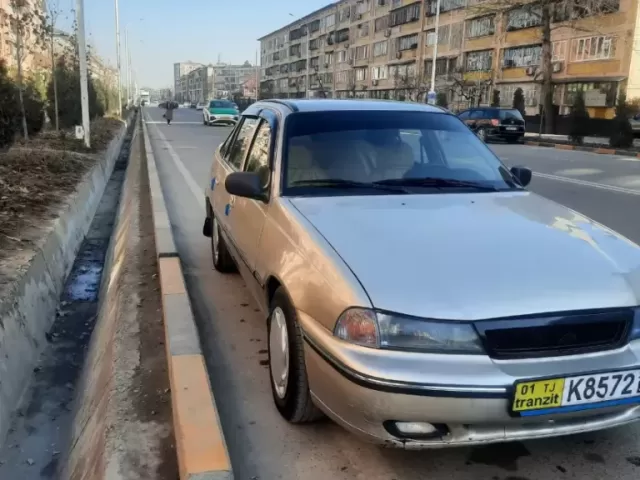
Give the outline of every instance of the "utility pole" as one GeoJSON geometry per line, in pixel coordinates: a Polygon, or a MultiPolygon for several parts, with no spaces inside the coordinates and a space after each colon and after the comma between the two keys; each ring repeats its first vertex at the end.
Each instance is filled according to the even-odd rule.
{"type": "Polygon", "coordinates": [[[84,143],[87,148],[90,148],[90,123],[88,97],[87,59],[85,39],[84,4],[84,0],[76,0],[76,19],[78,30],[78,42],[79,56],[80,76],[81,98],[81,106],[84,135],[84,143]]]}
{"type": "Polygon", "coordinates": [[[131,76],[130,68],[130,64],[128,60],[129,56],[128,33],[128,29],[125,29],[125,55],[126,77],[126,103],[129,107],[130,91],[130,74],[131,76]]]}
{"type": "Polygon", "coordinates": [[[119,13],[119,0],[115,0],[115,11],[116,33],[116,50],[117,62],[118,80],[117,84],[118,94],[118,110],[119,116],[122,116],[122,86],[121,65],[120,42],[120,36],[119,13]]]}
{"type": "Polygon", "coordinates": [[[428,103],[432,104],[436,104],[435,80],[436,74],[436,64],[438,49],[439,22],[440,12],[441,0],[437,0],[436,8],[435,29],[435,41],[433,49],[432,70],[431,75],[431,79],[430,90],[428,93],[428,103]]]}

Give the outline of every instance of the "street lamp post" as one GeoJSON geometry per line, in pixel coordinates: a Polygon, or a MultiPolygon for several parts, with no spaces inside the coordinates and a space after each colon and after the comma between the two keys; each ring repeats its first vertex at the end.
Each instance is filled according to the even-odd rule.
{"type": "Polygon", "coordinates": [[[78,31],[78,46],[80,73],[81,103],[82,119],[84,135],[84,143],[87,148],[90,148],[90,123],[88,97],[88,86],[87,59],[85,39],[84,6],[84,0],[77,0],[76,5],[76,19],[78,31]]]}
{"type": "Polygon", "coordinates": [[[116,48],[118,80],[117,84],[118,86],[118,110],[120,117],[122,114],[122,88],[121,67],[120,44],[120,37],[119,14],[119,4],[118,0],[115,0],[115,11],[116,33],[116,48]]]}
{"type": "Polygon", "coordinates": [[[435,84],[436,70],[436,63],[438,51],[439,20],[440,12],[441,0],[437,0],[436,8],[435,29],[434,36],[435,34],[435,40],[433,48],[432,70],[431,75],[430,90],[428,93],[428,103],[435,104],[436,100],[435,84]]]}

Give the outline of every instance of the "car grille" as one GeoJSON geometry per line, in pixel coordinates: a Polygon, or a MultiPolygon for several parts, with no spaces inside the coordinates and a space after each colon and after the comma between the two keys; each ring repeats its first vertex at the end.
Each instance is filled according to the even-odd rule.
{"type": "Polygon", "coordinates": [[[562,315],[535,319],[527,318],[476,322],[476,327],[483,340],[488,353],[491,357],[499,359],[511,359],[571,355],[617,348],[625,344],[633,317],[633,311],[621,311],[571,315],[562,315]]]}

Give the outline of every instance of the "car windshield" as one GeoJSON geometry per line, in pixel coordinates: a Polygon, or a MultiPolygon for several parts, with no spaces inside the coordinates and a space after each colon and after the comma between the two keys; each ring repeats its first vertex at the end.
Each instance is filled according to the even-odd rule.
{"type": "Polygon", "coordinates": [[[318,195],[352,193],[390,194],[395,191],[390,188],[373,188],[383,186],[403,187],[406,193],[438,193],[456,191],[493,191],[519,188],[509,171],[484,143],[471,132],[466,125],[453,115],[415,111],[361,111],[302,112],[289,115],[285,126],[286,146],[283,159],[283,194],[288,195],[318,195]]]}
{"type": "Polygon", "coordinates": [[[209,105],[209,108],[229,108],[233,109],[235,107],[234,106],[231,102],[222,100],[214,100],[216,101],[211,101],[209,105]]]}

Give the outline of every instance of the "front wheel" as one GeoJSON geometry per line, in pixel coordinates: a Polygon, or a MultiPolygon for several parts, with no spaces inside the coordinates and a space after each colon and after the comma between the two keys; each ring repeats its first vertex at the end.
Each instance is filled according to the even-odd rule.
{"type": "Polygon", "coordinates": [[[311,398],[308,382],[304,353],[302,333],[297,321],[296,312],[284,289],[280,287],[276,291],[271,301],[268,322],[268,343],[269,367],[271,386],[274,402],[280,414],[289,422],[295,424],[310,423],[323,417],[322,412],[316,407],[311,398]]]}

